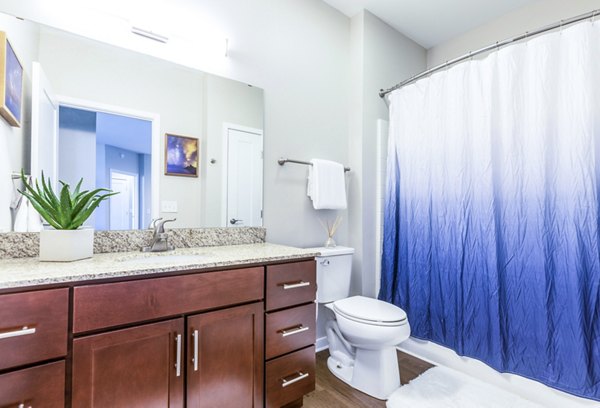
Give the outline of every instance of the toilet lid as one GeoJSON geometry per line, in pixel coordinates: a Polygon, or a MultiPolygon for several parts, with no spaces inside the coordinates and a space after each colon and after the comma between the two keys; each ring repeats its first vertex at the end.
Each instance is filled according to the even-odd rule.
{"type": "Polygon", "coordinates": [[[393,324],[401,324],[407,320],[407,316],[404,310],[392,304],[376,299],[360,296],[355,296],[336,301],[332,304],[335,311],[345,316],[354,320],[358,320],[372,323],[393,324]]]}

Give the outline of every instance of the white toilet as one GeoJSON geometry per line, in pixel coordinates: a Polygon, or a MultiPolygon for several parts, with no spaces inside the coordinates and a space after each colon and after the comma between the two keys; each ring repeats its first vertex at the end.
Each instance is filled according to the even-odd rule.
{"type": "Polygon", "coordinates": [[[332,248],[316,248],[321,254],[317,259],[317,302],[321,303],[334,312],[335,318],[325,323],[330,355],[327,368],[337,377],[351,386],[373,397],[384,400],[401,385],[395,347],[410,336],[410,328],[406,314],[402,309],[394,305],[375,299],[359,296],[348,297],[350,288],[352,255],[355,249],[340,246],[332,248]]]}

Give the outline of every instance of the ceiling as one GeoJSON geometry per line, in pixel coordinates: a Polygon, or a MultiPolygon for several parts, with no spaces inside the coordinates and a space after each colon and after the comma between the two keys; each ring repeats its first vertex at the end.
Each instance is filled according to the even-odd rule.
{"type": "Polygon", "coordinates": [[[539,0],[322,0],[351,18],[364,9],[369,11],[394,28],[427,49],[451,39],[460,34],[470,30],[520,7],[533,3],[539,0]]]}

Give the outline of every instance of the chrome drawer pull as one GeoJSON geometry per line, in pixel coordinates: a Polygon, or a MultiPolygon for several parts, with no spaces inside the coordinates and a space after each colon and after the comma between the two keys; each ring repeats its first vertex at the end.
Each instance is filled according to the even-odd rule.
{"type": "Polygon", "coordinates": [[[192,334],[192,335],[194,339],[194,348],[193,363],[194,371],[198,371],[198,356],[199,340],[198,335],[199,337],[199,332],[198,330],[194,330],[192,334]]]}
{"type": "Polygon", "coordinates": [[[9,338],[21,336],[33,334],[35,334],[36,330],[36,328],[29,328],[25,325],[22,329],[8,332],[0,333],[0,339],[4,339],[9,338]]]}
{"type": "Polygon", "coordinates": [[[182,347],[181,342],[182,336],[181,334],[177,334],[176,339],[176,362],[175,366],[176,370],[176,375],[177,377],[181,376],[181,355],[182,347]]]}
{"type": "Polygon", "coordinates": [[[290,380],[286,380],[284,377],[282,380],[282,387],[286,387],[304,379],[310,376],[309,375],[308,373],[303,373],[299,371],[296,377],[290,380]]]}
{"type": "Polygon", "coordinates": [[[310,282],[300,281],[301,282],[291,283],[283,283],[282,285],[284,290],[299,288],[303,287],[310,286],[310,282]]]}
{"type": "Polygon", "coordinates": [[[301,333],[306,331],[309,330],[309,326],[304,326],[301,324],[292,328],[280,330],[279,333],[283,336],[281,337],[286,337],[292,335],[301,333]]]}

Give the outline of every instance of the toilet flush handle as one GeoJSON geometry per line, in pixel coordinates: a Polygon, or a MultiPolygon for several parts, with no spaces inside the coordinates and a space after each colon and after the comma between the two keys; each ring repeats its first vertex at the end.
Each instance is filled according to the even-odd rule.
{"type": "Polygon", "coordinates": [[[330,263],[331,262],[327,259],[323,259],[325,260],[320,261],[320,264],[324,266],[328,266],[330,263]]]}

